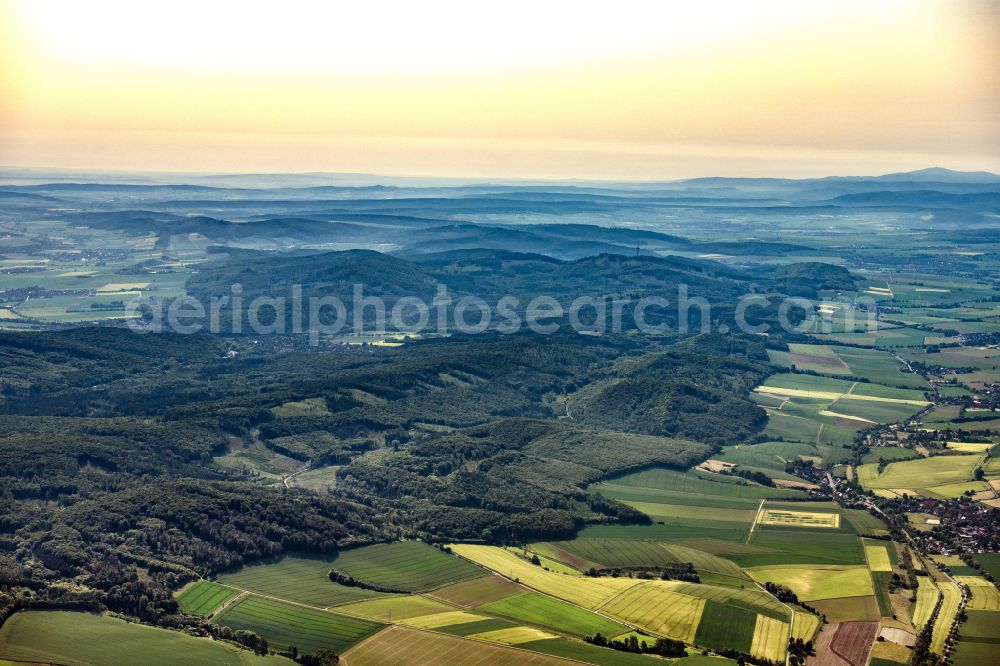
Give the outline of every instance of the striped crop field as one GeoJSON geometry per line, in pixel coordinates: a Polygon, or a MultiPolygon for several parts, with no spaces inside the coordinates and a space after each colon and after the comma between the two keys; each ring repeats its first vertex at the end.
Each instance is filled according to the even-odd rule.
{"type": "Polygon", "coordinates": [[[349,615],[356,615],[376,621],[390,622],[437,613],[443,613],[455,610],[452,606],[427,597],[415,595],[393,595],[344,605],[336,607],[336,611],[349,615]]]}
{"type": "Polygon", "coordinates": [[[813,528],[840,528],[840,514],[836,512],[806,511],[770,508],[765,508],[757,521],[758,525],[808,527],[813,528]]]}
{"type": "Polygon", "coordinates": [[[345,652],[343,656],[345,662],[353,666],[383,666],[387,664],[414,663],[423,666],[454,666],[458,664],[475,664],[479,666],[501,666],[505,664],[517,664],[525,666],[568,666],[574,663],[557,657],[525,651],[486,642],[470,640],[445,634],[428,632],[396,626],[392,626],[345,652]]]}
{"type": "Polygon", "coordinates": [[[472,608],[504,599],[525,592],[524,588],[497,574],[491,574],[475,579],[463,581],[433,590],[427,596],[442,600],[466,608],[472,608]]]}
{"type": "Polygon", "coordinates": [[[943,596],[942,604],[934,625],[931,644],[931,651],[942,655],[945,641],[957,617],[958,609],[962,594],[957,584],[950,582],[940,582],[938,586],[943,596]]]}
{"type": "Polygon", "coordinates": [[[319,556],[295,556],[289,555],[276,560],[246,566],[234,572],[219,576],[220,583],[253,592],[313,606],[327,607],[366,599],[389,596],[379,592],[340,585],[331,581],[328,575],[332,565],[332,558],[319,556]]]}
{"type": "Polygon", "coordinates": [[[198,581],[186,587],[177,595],[176,600],[184,612],[205,616],[210,615],[226,601],[240,593],[236,590],[216,583],[206,581],[198,581]]]}
{"type": "Polygon", "coordinates": [[[548,628],[572,635],[581,636],[592,636],[599,633],[606,637],[628,632],[629,628],[608,618],[546,595],[529,592],[479,607],[478,611],[513,619],[524,623],[548,628]]]}
{"type": "Polygon", "coordinates": [[[886,544],[866,541],[864,546],[869,568],[872,572],[891,572],[892,568],[886,544]]]}
{"type": "Polygon", "coordinates": [[[340,615],[330,612],[258,597],[252,595],[237,601],[213,619],[217,624],[237,630],[250,630],[267,639],[273,648],[289,648],[293,646],[304,652],[314,652],[327,649],[340,653],[358,641],[374,633],[384,626],[376,622],[340,615]]]}
{"type": "Polygon", "coordinates": [[[391,542],[342,551],[332,564],[334,569],[363,581],[390,588],[414,592],[429,590],[459,581],[475,578],[484,575],[480,568],[431,546],[418,541],[391,542]]]}
{"type": "Polygon", "coordinates": [[[465,611],[459,611],[455,610],[410,618],[401,621],[401,623],[412,627],[429,629],[481,621],[490,618],[465,611]]]}
{"type": "Polygon", "coordinates": [[[804,641],[809,641],[814,639],[816,634],[822,625],[819,617],[813,614],[800,611],[795,611],[794,616],[794,621],[791,627],[791,638],[800,638],[804,641]]]}
{"type": "Polygon", "coordinates": [[[743,608],[784,620],[788,620],[788,612],[784,605],[768,593],[754,587],[741,588],[681,582],[673,582],[669,584],[672,591],[743,608]]]}
{"type": "Polygon", "coordinates": [[[469,635],[468,638],[485,641],[510,645],[515,645],[540,640],[555,639],[557,636],[532,627],[520,626],[500,629],[469,635]]]}
{"type": "Polygon", "coordinates": [[[915,607],[912,618],[912,622],[916,628],[920,629],[928,622],[935,607],[940,593],[934,583],[925,576],[919,576],[915,607]]]}
{"type": "Polygon", "coordinates": [[[969,587],[971,594],[966,607],[970,610],[989,611],[1000,611],[1000,591],[990,582],[981,576],[955,576],[955,580],[969,587]]]}
{"type": "Polygon", "coordinates": [[[789,631],[789,625],[778,620],[758,615],[750,650],[752,656],[770,660],[776,662],[785,661],[789,631]]]}
{"type": "Polygon", "coordinates": [[[600,610],[609,615],[623,620],[653,633],[690,643],[694,641],[695,635],[706,601],[700,598],[674,592],[657,581],[648,581],[643,584],[631,588],[612,599],[600,610]]]}

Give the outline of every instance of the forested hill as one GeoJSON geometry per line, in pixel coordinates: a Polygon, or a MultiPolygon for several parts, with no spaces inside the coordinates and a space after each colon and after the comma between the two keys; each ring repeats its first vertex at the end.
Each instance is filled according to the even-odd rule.
{"type": "Polygon", "coordinates": [[[734,346],[713,337],[657,341],[619,336],[588,337],[575,334],[453,337],[394,348],[344,348],[338,352],[260,353],[247,340],[135,333],[120,329],[78,329],[41,335],[0,334],[0,522],[5,610],[36,603],[100,604],[160,622],[177,611],[168,591],[187,578],[290,549],[328,552],[347,545],[403,536],[496,541],[570,536],[587,521],[646,520],[628,506],[581,492],[582,485],[609,474],[656,463],[686,467],[710,455],[718,441],[716,428],[724,417],[736,438],[752,436],[761,426],[760,412],[746,397],[763,372],[761,340],[742,339],[734,346]],[[220,463],[230,453],[247,447],[298,462],[305,467],[340,466],[337,487],[322,494],[262,486],[254,474],[220,463]],[[634,381],[641,368],[653,369],[648,383],[631,398],[629,418],[578,418],[573,406],[591,394],[594,406],[609,395],[609,386],[634,381]],[[641,415],[666,414],[681,427],[670,433],[641,415]],[[692,393],[687,377],[707,388],[692,393]],[[72,589],[59,584],[71,577],[78,583],[72,589]]]}
{"type": "MultiPolygon", "coordinates": [[[[493,306],[502,298],[511,296],[520,300],[514,310],[522,314],[533,297],[553,297],[566,308],[576,297],[615,298],[625,299],[623,325],[634,328],[633,308],[640,299],[651,297],[666,299],[673,307],[648,310],[649,322],[679,327],[677,305],[682,289],[689,298],[703,298],[714,305],[713,325],[724,323],[733,328],[733,312],[737,298],[750,293],[776,293],[815,296],[820,289],[854,289],[853,279],[845,268],[808,261],[746,271],[716,261],[675,256],[659,257],[604,253],[566,261],[545,255],[486,249],[466,249],[403,257],[366,250],[280,254],[219,248],[214,257],[187,281],[187,292],[204,303],[231,296],[233,285],[239,284],[244,304],[258,297],[284,298],[289,303],[295,286],[301,290],[303,318],[309,318],[309,298],[335,296],[345,304],[347,322],[354,326],[354,288],[360,285],[364,296],[383,298],[389,311],[399,299],[415,297],[430,305],[441,286],[453,302],[465,296],[477,296],[493,306]]],[[[773,319],[775,312],[754,308],[749,311],[752,324],[773,319]]],[[[233,319],[228,301],[222,305],[221,325],[230,326],[233,319]]],[[[694,308],[689,313],[691,328],[699,326],[700,309],[694,308]]],[[[285,330],[293,330],[291,309],[286,307],[285,330]]],[[[250,328],[244,313],[243,331],[250,328]]],[[[374,314],[365,309],[366,318],[374,314]]]]}

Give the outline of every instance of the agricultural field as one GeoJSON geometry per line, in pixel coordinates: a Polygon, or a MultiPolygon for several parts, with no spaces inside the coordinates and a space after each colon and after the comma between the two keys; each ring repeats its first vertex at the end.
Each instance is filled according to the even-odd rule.
{"type": "Polygon", "coordinates": [[[780,508],[769,508],[765,505],[757,520],[757,525],[796,527],[821,528],[840,528],[840,512],[828,512],[793,510],[780,508]]]}
{"type": "Polygon", "coordinates": [[[213,619],[215,623],[237,630],[243,629],[253,631],[266,639],[274,647],[287,649],[293,646],[304,652],[314,652],[325,649],[333,650],[339,654],[352,645],[382,628],[383,624],[298,605],[250,595],[231,605],[213,619]]]}
{"type": "Polygon", "coordinates": [[[928,389],[929,385],[920,375],[910,372],[904,372],[905,365],[889,353],[877,350],[831,345],[797,344],[793,343],[789,345],[786,363],[776,362],[772,355],[772,363],[790,369],[827,375],[851,377],[864,379],[870,382],[904,388],[928,389]]]}
{"type": "Polygon", "coordinates": [[[968,587],[971,593],[971,597],[965,606],[968,610],[991,611],[1000,611],[1000,592],[995,585],[981,576],[955,576],[956,581],[968,587]]]}
{"type": "MultiPolygon", "coordinates": [[[[805,497],[803,491],[784,488],[771,488],[749,483],[738,477],[728,476],[697,470],[682,472],[664,469],[649,469],[588,486],[588,490],[626,503],[650,515],[654,521],[652,525],[604,525],[587,527],[578,534],[579,539],[620,539],[664,541],[708,539],[728,541],[746,541],[761,499],[794,499],[805,497]]],[[[584,560],[589,557],[578,552],[584,560]]]]}
{"type": "Polygon", "coordinates": [[[974,481],[974,470],[984,462],[984,455],[944,455],[931,457],[891,462],[880,475],[877,465],[872,463],[861,465],[858,469],[858,481],[865,489],[909,490],[917,494],[933,497],[958,497],[971,488],[986,488],[984,483],[974,481]]]}
{"type": "Polygon", "coordinates": [[[759,615],[755,627],[750,652],[752,656],[773,661],[781,661],[786,657],[789,632],[788,624],[775,619],[759,615]]]}
{"type": "Polygon", "coordinates": [[[499,547],[464,544],[455,544],[450,547],[457,554],[513,580],[534,589],[584,607],[594,609],[599,607],[624,590],[644,582],[638,579],[616,578],[593,578],[563,574],[546,571],[509,551],[499,547]]]}
{"type": "Polygon", "coordinates": [[[613,598],[600,608],[602,612],[630,623],[653,633],[690,643],[694,641],[696,631],[700,621],[702,612],[707,602],[703,599],[670,591],[667,587],[652,581],[640,585],[631,587],[613,598]]]}
{"type": "Polygon", "coordinates": [[[851,530],[843,527],[835,530],[830,528],[813,529],[801,528],[785,528],[762,526],[755,530],[748,544],[757,547],[754,551],[732,554],[727,556],[742,567],[775,566],[786,564],[799,564],[862,565],[866,562],[861,541],[851,530]]]}
{"type": "Polygon", "coordinates": [[[342,551],[332,562],[333,568],[356,579],[390,588],[414,592],[425,591],[460,581],[483,576],[483,570],[433,547],[418,541],[406,541],[384,544],[380,544],[342,551]]]}
{"type": "Polygon", "coordinates": [[[750,655],[758,616],[754,612],[708,600],[705,605],[695,636],[694,641],[697,645],[718,649],[731,648],[750,655]]]}
{"type": "Polygon", "coordinates": [[[874,591],[868,569],[860,566],[839,566],[810,564],[811,565],[754,567],[747,570],[756,581],[778,583],[793,590],[800,600],[810,602],[818,600],[872,595],[874,591]]]}
{"type": "Polygon", "coordinates": [[[188,613],[206,616],[210,615],[225,602],[238,594],[238,590],[207,581],[198,581],[187,586],[177,594],[176,599],[182,610],[188,613]]]}
{"type": "Polygon", "coordinates": [[[931,645],[931,651],[942,655],[945,641],[952,626],[956,620],[962,595],[958,586],[951,582],[941,582],[937,584],[943,598],[933,629],[931,645]]]}
{"type": "Polygon", "coordinates": [[[872,572],[892,572],[892,565],[889,554],[889,550],[892,546],[889,544],[871,541],[865,541],[864,546],[869,569],[872,572]]]}
{"type": "Polygon", "coordinates": [[[967,620],[960,626],[961,639],[954,653],[954,663],[958,666],[992,666],[1000,663],[1000,651],[996,648],[1000,640],[1000,612],[993,612],[977,610],[967,610],[967,620]]]}
{"type": "MultiPolygon", "coordinates": [[[[764,618],[788,618],[788,612],[782,604],[758,589],[641,579],[575,576],[548,571],[505,549],[488,546],[457,544],[452,546],[454,552],[539,591],[587,608],[598,610],[603,614],[656,634],[692,643],[700,624],[702,611],[709,602],[737,612],[741,609],[764,618]]],[[[509,609],[530,600],[532,604],[548,605],[532,597],[516,596],[475,609],[484,613],[494,612],[526,622],[571,633],[583,631],[583,618],[565,611],[553,611],[560,620],[560,626],[529,610],[509,609]]]]}
{"type": "MultiPolygon", "coordinates": [[[[779,373],[770,377],[755,389],[756,400],[766,411],[768,418],[765,434],[784,441],[818,446],[823,445],[846,446],[852,442],[856,432],[877,423],[891,423],[906,420],[929,404],[921,390],[823,376],[787,373],[779,373]]],[[[900,377],[920,377],[899,373],[900,377]]],[[[827,463],[833,462],[822,456],[827,463]]],[[[730,462],[740,462],[730,458],[730,462]]]]}
{"type": "Polygon", "coordinates": [[[996,579],[1000,579],[1000,553],[983,553],[974,555],[975,560],[978,562],[985,572],[989,573],[996,579]]]}
{"type": "Polygon", "coordinates": [[[421,615],[399,620],[400,624],[416,628],[427,629],[435,629],[452,626],[469,624],[489,620],[486,616],[458,610],[447,610],[443,612],[434,612],[427,615],[421,615]]]}
{"type": "Polygon", "coordinates": [[[246,566],[236,571],[219,576],[219,582],[225,585],[312,606],[328,607],[360,600],[388,596],[382,593],[338,584],[331,581],[328,575],[333,565],[333,558],[320,556],[288,555],[273,561],[267,561],[246,566]]]}
{"type": "Polygon", "coordinates": [[[915,607],[912,616],[912,621],[915,627],[920,629],[928,622],[940,596],[940,592],[934,583],[927,576],[919,576],[915,607]]]}
{"type": "Polygon", "coordinates": [[[629,628],[602,616],[542,594],[528,592],[478,607],[478,611],[519,621],[527,624],[549,628],[567,634],[581,637],[594,635],[598,633],[608,637],[627,632],[629,628]]]}
{"type": "Polygon", "coordinates": [[[180,654],[187,663],[214,664],[238,664],[244,666],[294,666],[294,661],[277,656],[258,656],[229,644],[190,636],[184,633],[127,622],[114,617],[67,611],[21,611],[11,616],[0,629],[0,660],[36,663],[53,663],[73,665],[136,663],[136,655],[142,655],[141,662],[150,666],[176,666],[180,654]]]}
{"type": "Polygon", "coordinates": [[[463,581],[436,589],[426,595],[437,599],[466,608],[471,608],[495,602],[524,592],[524,588],[497,574],[493,574],[474,579],[463,581]]]}
{"type": "Polygon", "coordinates": [[[355,615],[381,622],[400,621],[415,617],[426,616],[437,613],[444,613],[455,611],[454,607],[429,597],[414,595],[399,595],[367,600],[343,605],[336,608],[336,612],[351,615],[355,615]]]}
{"type": "Polygon", "coordinates": [[[486,666],[500,666],[504,664],[515,663],[531,666],[564,666],[570,663],[563,659],[483,642],[396,626],[392,626],[347,651],[343,656],[345,662],[351,666],[381,666],[407,661],[428,666],[451,666],[462,663],[474,663],[486,666]]]}

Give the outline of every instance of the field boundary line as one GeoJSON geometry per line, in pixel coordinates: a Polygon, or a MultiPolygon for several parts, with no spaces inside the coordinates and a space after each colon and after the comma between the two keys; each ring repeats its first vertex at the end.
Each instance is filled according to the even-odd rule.
{"type": "MultiPolygon", "coordinates": [[[[245,590],[241,590],[238,594],[228,599],[208,616],[209,619],[214,618],[241,599],[251,594],[245,590]]],[[[237,587],[232,589],[238,589],[237,587]]]]}
{"type": "Polygon", "coordinates": [[[764,506],[766,499],[762,499],[758,508],[757,514],[756,514],[747,537],[746,543],[749,544],[753,534],[753,532],[760,519],[764,506]]]}

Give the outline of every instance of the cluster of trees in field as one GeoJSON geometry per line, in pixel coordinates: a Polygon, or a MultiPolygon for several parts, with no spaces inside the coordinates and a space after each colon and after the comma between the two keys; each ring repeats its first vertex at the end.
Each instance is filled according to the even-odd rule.
{"type": "Polygon", "coordinates": [[[593,636],[584,637],[586,642],[602,647],[607,647],[621,651],[644,654],[652,654],[669,658],[677,658],[686,656],[687,652],[683,642],[667,638],[658,638],[654,640],[651,636],[649,641],[641,640],[636,635],[631,635],[624,639],[608,639],[599,633],[593,636]]]}

